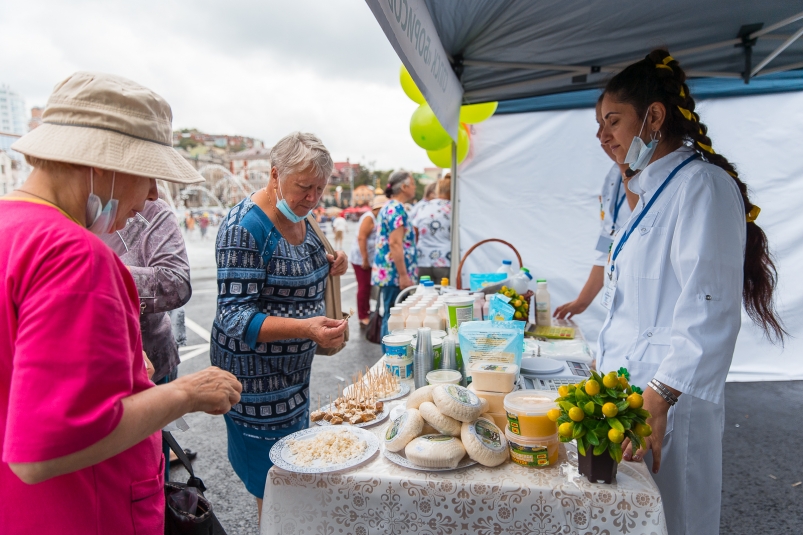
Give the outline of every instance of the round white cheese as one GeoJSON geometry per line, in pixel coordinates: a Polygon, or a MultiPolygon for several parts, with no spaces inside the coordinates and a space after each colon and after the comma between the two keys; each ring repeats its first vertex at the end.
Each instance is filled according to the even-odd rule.
{"type": "Polygon", "coordinates": [[[417,389],[412,392],[406,403],[407,409],[413,408],[418,409],[421,403],[426,401],[433,402],[432,391],[435,387],[435,385],[428,385],[417,389]]]}
{"type": "Polygon", "coordinates": [[[462,422],[472,422],[478,418],[482,411],[482,404],[479,397],[473,392],[467,388],[457,385],[449,384],[447,385],[437,385],[432,392],[433,401],[437,408],[445,415],[462,422]]]}
{"type": "Polygon", "coordinates": [[[461,432],[461,426],[460,422],[441,413],[433,403],[429,402],[423,402],[419,408],[420,413],[424,420],[437,430],[441,434],[455,436],[459,436],[461,432]]]}
{"type": "Polygon", "coordinates": [[[461,439],[470,458],[485,466],[493,467],[503,463],[509,458],[508,445],[505,435],[492,420],[485,418],[479,418],[472,423],[462,423],[461,439]]]}
{"type": "Polygon", "coordinates": [[[400,451],[412,440],[420,434],[424,425],[424,421],[418,410],[414,409],[408,409],[395,419],[387,429],[385,435],[385,446],[387,450],[394,452],[400,451]]]}
{"type": "Polygon", "coordinates": [[[460,461],[464,456],[466,451],[459,439],[451,436],[443,435],[424,435],[411,441],[405,448],[405,454],[408,460],[419,466],[430,468],[456,468],[460,461]]]}

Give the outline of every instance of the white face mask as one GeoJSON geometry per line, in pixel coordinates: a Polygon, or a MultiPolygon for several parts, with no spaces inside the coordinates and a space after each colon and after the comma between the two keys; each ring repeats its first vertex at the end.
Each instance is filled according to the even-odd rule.
{"type": "MultiPolygon", "coordinates": [[[[94,181],[93,170],[90,166],[91,192],[86,205],[86,215],[87,227],[89,231],[97,235],[109,233],[112,229],[115,221],[118,207],[118,200],[111,198],[107,204],[102,207],[102,201],[94,192],[94,181]]],[[[113,171],[112,189],[110,197],[113,197],[115,174],[113,171]]]]}
{"type": "Polygon", "coordinates": [[[655,151],[659,140],[654,132],[652,135],[650,142],[646,145],[640,137],[646,123],[646,119],[649,114],[649,109],[645,115],[639,135],[634,137],[624,161],[624,163],[630,164],[630,169],[637,172],[642,170],[646,167],[655,151]]]}

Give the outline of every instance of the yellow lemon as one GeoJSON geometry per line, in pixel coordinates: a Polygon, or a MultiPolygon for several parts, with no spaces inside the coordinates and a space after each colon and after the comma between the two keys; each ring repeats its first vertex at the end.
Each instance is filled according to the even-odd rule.
{"type": "Polygon", "coordinates": [[[623,433],[616,429],[611,428],[608,432],[608,439],[612,442],[618,444],[622,442],[625,438],[623,433]]]}
{"type": "Polygon", "coordinates": [[[516,319],[520,319],[524,316],[523,315],[521,312],[517,311],[514,314],[514,318],[516,319]]]}
{"type": "Polygon", "coordinates": [[[566,422],[562,424],[558,428],[559,434],[563,437],[570,438],[573,433],[573,424],[570,422],[566,422]]]}
{"type": "Polygon", "coordinates": [[[556,422],[560,416],[562,414],[561,413],[560,409],[554,408],[556,409],[551,409],[547,412],[547,416],[551,421],[556,422]]]}
{"type": "Polygon", "coordinates": [[[642,437],[646,437],[652,435],[652,429],[649,424],[645,424],[637,423],[634,427],[633,431],[637,435],[642,437]]]}
{"type": "Polygon", "coordinates": [[[622,389],[623,390],[627,389],[629,385],[627,380],[624,376],[620,376],[619,375],[618,380],[622,389]]]}
{"type": "Polygon", "coordinates": [[[564,397],[568,396],[569,392],[568,386],[566,385],[560,385],[562,386],[558,387],[558,392],[559,396],[564,397]]]}
{"type": "Polygon", "coordinates": [[[610,372],[603,377],[603,385],[607,388],[613,389],[619,385],[618,377],[616,372],[610,372]]]}
{"type": "Polygon", "coordinates": [[[640,394],[636,393],[631,393],[627,398],[628,405],[632,409],[640,409],[643,405],[643,398],[640,394]]]}
{"type": "Polygon", "coordinates": [[[568,413],[570,419],[576,422],[581,422],[585,417],[585,413],[581,408],[577,407],[572,407],[568,413]]]}
{"type": "Polygon", "coordinates": [[[602,405],[602,413],[607,417],[615,417],[618,413],[618,407],[613,403],[609,402],[602,405]]]}
{"type": "Polygon", "coordinates": [[[600,386],[598,382],[593,379],[589,379],[585,384],[585,391],[588,395],[593,396],[599,394],[600,390],[600,386]]]}

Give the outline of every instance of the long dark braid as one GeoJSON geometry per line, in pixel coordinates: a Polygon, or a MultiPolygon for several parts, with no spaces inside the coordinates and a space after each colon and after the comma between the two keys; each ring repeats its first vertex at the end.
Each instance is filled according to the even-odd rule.
{"type": "Polygon", "coordinates": [[[748,315],[764,332],[771,341],[783,342],[786,332],[775,308],[773,296],[777,281],[777,272],[769,250],[767,236],[755,222],[759,208],[750,202],[746,184],[742,182],[735,167],[723,156],[714,151],[712,141],[707,135],[708,129],[695,111],[695,102],[686,83],[686,74],[666,50],[658,49],[648,54],[645,59],[631,65],[612,78],[606,86],[605,93],[611,95],[618,101],[633,105],[639,115],[643,117],[651,103],[660,102],[665,106],[667,112],[661,134],[669,141],[681,141],[700,154],[704,160],[721,168],[733,178],[742,196],[746,219],[746,244],[744,265],[743,302],[748,315]]]}

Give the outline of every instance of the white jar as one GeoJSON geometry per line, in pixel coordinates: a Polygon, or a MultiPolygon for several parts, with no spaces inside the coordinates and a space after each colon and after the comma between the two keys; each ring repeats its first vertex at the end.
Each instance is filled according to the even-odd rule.
{"type": "Polygon", "coordinates": [[[443,330],[443,321],[440,315],[440,311],[438,307],[429,307],[426,311],[426,316],[423,322],[423,327],[427,327],[434,331],[437,330],[443,330]]]}

